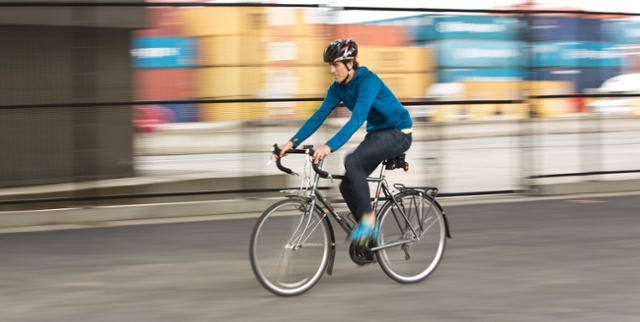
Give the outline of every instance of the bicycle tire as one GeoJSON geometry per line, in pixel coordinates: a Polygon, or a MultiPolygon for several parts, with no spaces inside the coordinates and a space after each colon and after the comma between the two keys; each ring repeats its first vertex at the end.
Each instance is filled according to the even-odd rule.
{"type": "Polygon", "coordinates": [[[292,296],[301,294],[309,290],[320,280],[326,269],[330,259],[331,235],[328,219],[317,208],[310,212],[305,211],[311,204],[302,199],[291,198],[277,202],[268,208],[258,220],[253,230],[250,245],[250,259],[253,271],[257,279],[266,289],[279,296],[292,296]],[[305,226],[310,213],[312,217],[310,228],[305,231],[301,227],[305,226]],[[296,249],[295,244],[302,246],[296,249]],[[304,236],[300,239],[302,232],[304,236]]]}
{"type": "MultiPolygon", "coordinates": [[[[380,267],[390,278],[400,283],[414,283],[422,281],[435,271],[443,256],[446,244],[446,223],[441,210],[435,203],[432,198],[419,191],[406,191],[394,195],[394,198],[403,209],[413,227],[415,232],[420,235],[419,240],[387,248],[380,249],[375,253],[380,267]],[[421,220],[423,225],[418,224],[421,220]]],[[[415,236],[394,202],[390,200],[384,204],[379,213],[380,227],[380,232],[377,242],[380,247],[408,239],[415,236]]]]}

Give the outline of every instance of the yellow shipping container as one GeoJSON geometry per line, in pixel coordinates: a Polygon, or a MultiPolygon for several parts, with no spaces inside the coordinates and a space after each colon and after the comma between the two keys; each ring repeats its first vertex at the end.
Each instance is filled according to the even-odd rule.
{"type": "Polygon", "coordinates": [[[205,122],[234,121],[242,121],[263,119],[268,117],[268,111],[265,103],[218,103],[214,104],[203,104],[200,110],[201,112],[201,120],[205,122]]]}
{"type": "Polygon", "coordinates": [[[434,113],[431,117],[430,120],[434,122],[442,122],[459,121],[467,119],[468,113],[464,105],[434,105],[434,113]]]}
{"type": "Polygon", "coordinates": [[[199,68],[197,72],[197,89],[198,97],[203,98],[217,97],[218,98],[229,98],[254,97],[260,93],[263,89],[266,79],[267,67],[209,67],[207,68],[199,68]]]}
{"type": "Polygon", "coordinates": [[[253,66],[264,65],[267,63],[266,58],[266,38],[263,36],[248,36],[207,36],[199,38],[200,62],[200,66],[253,66]]]}
{"type": "Polygon", "coordinates": [[[266,26],[267,12],[265,8],[253,7],[200,7],[198,8],[184,8],[180,10],[183,23],[183,36],[191,37],[195,37],[219,35],[266,35],[266,26]]]}
{"type": "MultiPolygon", "coordinates": [[[[557,117],[566,115],[575,111],[575,103],[571,98],[563,99],[533,99],[529,101],[536,117],[557,117]]],[[[555,81],[532,81],[527,83],[527,87],[526,92],[528,96],[555,95],[564,94],[570,94],[575,92],[573,82],[555,81]]]]}
{"type": "Polygon", "coordinates": [[[389,47],[367,46],[360,46],[358,50],[358,61],[361,66],[365,66],[377,73],[407,73],[426,72],[434,70],[435,66],[434,56],[431,48],[423,47],[389,47]]]}
{"type": "Polygon", "coordinates": [[[378,75],[399,99],[406,98],[425,97],[427,90],[434,82],[436,77],[434,73],[424,72],[426,73],[379,73],[378,75]]]}

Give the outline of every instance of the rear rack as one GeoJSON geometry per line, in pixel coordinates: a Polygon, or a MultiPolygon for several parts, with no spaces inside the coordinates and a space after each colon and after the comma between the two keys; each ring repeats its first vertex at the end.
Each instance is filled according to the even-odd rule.
{"type": "Polygon", "coordinates": [[[422,187],[407,187],[403,184],[399,183],[396,183],[392,186],[396,189],[402,192],[415,191],[420,191],[430,196],[435,199],[437,196],[439,191],[437,187],[428,186],[422,187]]]}

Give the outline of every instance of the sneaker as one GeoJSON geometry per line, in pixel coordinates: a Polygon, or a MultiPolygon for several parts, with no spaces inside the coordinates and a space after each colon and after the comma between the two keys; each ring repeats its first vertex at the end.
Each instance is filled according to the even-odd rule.
{"type": "Polygon", "coordinates": [[[359,245],[364,245],[367,240],[374,240],[377,238],[379,231],[379,222],[376,220],[375,224],[371,225],[370,223],[366,223],[362,222],[357,225],[355,229],[351,232],[350,239],[355,242],[358,242],[359,245]]]}

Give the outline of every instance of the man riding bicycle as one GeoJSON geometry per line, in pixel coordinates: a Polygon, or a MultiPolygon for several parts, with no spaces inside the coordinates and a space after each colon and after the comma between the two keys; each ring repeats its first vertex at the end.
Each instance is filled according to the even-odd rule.
{"type": "Polygon", "coordinates": [[[315,133],[341,101],[352,113],[351,118],[332,138],[314,152],[313,157],[315,163],[341,148],[366,121],[366,136],[356,149],[345,158],[345,176],[340,185],[340,191],[347,204],[349,209],[359,222],[350,237],[354,241],[362,242],[376,238],[379,230],[376,217],[372,210],[369,187],[366,179],[378,166],[382,161],[396,157],[408,150],[412,142],[412,120],[407,110],[378,76],[366,67],[360,67],[357,61],[358,46],[352,38],[334,40],[324,49],[323,60],[329,64],[335,81],[330,87],[319,109],[311,116],[291,139],[281,146],[280,157],[286,156],[285,151],[294,148],[315,133]]]}

